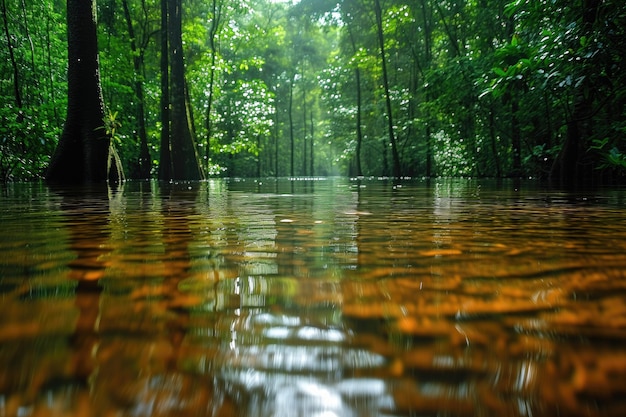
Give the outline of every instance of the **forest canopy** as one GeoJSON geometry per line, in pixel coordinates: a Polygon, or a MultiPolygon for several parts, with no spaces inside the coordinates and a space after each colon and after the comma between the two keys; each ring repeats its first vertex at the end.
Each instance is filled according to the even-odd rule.
{"type": "MultiPolygon", "coordinates": [[[[105,116],[101,127],[111,137],[128,178],[157,178],[164,163],[164,143],[171,143],[173,156],[178,149],[175,132],[171,142],[162,141],[184,118],[193,139],[201,173],[214,176],[305,176],[346,175],[421,177],[448,176],[549,178],[562,181],[623,182],[626,177],[626,4],[621,0],[305,0],[181,0],[183,82],[163,90],[163,17],[175,0],[97,0],[97,33],[105,116]],[[182,97],[178,111],[164,118],[172,94],[182,97]]],[[[68,52],[66,2],[57,0],[0,0],[3,31],[0,40],[0,181],[42,179],[66,121],[68,52]]]]}

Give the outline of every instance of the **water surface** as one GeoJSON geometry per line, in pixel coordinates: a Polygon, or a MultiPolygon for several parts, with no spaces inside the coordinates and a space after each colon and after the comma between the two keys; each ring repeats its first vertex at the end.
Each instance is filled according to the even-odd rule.
{"type": "Polygon", "coordinates": [[[407,181],[397,185],[386,181],[337,179],[265,180],[218,180],[184,184],[128,183],[118,190],[104,187],[50,188],[40,184],[13,184],[3,187],[0,204],[0,416],[557,416],[623,416],[626,412],[626,191],[609,190],[569,193],[545,189],[534,183],[514,184],[459,180],[407,181]]]}

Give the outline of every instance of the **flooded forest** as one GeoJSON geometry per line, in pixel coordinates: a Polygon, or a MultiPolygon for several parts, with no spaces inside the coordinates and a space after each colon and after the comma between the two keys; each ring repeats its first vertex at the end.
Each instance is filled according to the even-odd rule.
{"type": "Polygon", "coordinates": [[[626,5],[619,0],[538,0],[409,1],[403,0],[102,0],[85,2],[49,0],[1,0],[0,175],[3,181],[30,180],[49,176],[60,179],[97,179],[103,175],[84,172],[97,161],[113,162],[126,178],[199,179],[210,177],[292,177],[340,175],[387,177],[531,177],[566,182],[623,182],[626,159],[624,139],[626,5]],[[93,49],[93,61],[76,55],[93,49]],[[88,61],[94,63],[89,69],[71,69],[88,61]],[[76,172],[59,172],[71,165],[76,172]]]}
{"type": "Polygon", "coordinates": [[[0,0],[0,417],[417,417],[480,417],[625,416],[626,401],[626,1],[615,0],[0,0]]]}

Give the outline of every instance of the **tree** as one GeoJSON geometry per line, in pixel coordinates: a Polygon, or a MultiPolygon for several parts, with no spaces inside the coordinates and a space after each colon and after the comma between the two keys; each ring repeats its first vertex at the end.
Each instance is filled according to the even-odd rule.
{"type": "Polygon", "coordinates": [[[68,56],[68,100],[66,124],[50,163],[46,177],[49,182],[102,182],[108,179],[118,181],[124,179],[120,161],[111,143],[111,132],[105,125],[105,117],[99,70],[95,9],[95,0],[67,0],[68,56]]]}
{"type": "Polygon", "coordinates": [[[476,0],[468,3],[458,0],[300,0],[294,3],[265,0],[186,2],[182,17],[180,0],[99,0],[99,64],[93,34],[92,0],[84,12],[89,16],[69,31],[75,45],[67,46],[64,20],[77,22],[76,1],[70,2],[69,16],[57,1],[0,0],[0,73],[4,74],[0,95],[0,180],[39,179],[47,168],[50,180],[96,181],[105,179],[113,141],[131,175],[147,177],[149,154],[159,155],[159,179],[200,179],[205,162],[210,175],[303,175],[374,174],[424,176],[527,176],[578,181],[624,180],[626,172],[626,88],[625,63],[626,9],[622,0],[582,0],[576,4],[563,0],[476,0]],[[98,93],[97,64],[102,72],[101,87],[107,112],[98,93]],[[197,147],[206,160],[201,164],[195,151],[196,134],[202,138],[197,147]],[[84,56],[90,47],[95,57],[76,59],[79,49],[84,56]],[[67,75],[66,48],[72,53],[67,75]],[[91,27],[89,37],[75,34],[91,27]],[[159,2],[163,8],[159,29],[159,2]]]}
{"type": "Polygon", "coordinates": [[[160,107],[160,120],[161,124],[160,137],[160,153],[158,178],[162,181],[167,181],[171,179],[172,172],[170,142],[170,123],[171,117],[170,113],[169,70],[169,53],[168,30],[168,0],[160,0],[161,25],[160,38],[160,99],[159,103],[160,107]]]}
{"type": "Polygon", "coordinates": [[[205,156],[207,164],[209,164],[210,156],[212,129],[212,109],[215,93],[214,89],[216,78],[216,63],[218,51],[217,48],[217,36],[222,24],[222,14],[224,7],[224,0],[212,0],[211,5],[211,22],[209,30],[210,61],[209,74],[208,93],[206,109],[206,118],[205,122],[206,134],[206,141],[205,156]]]}
{"type": "MultiPolygon", "coordinates": [[[[593,134],[593,126],[592,117],[594,110],[594,103],[596,99],[594,92],[593,73],[590,66],[586,65],[584,70],[579,73],[580,77],[573,94],[573,100],[571,114],[568,118],[566,136],[559,156],[555,162],[555,168],[552,174],[563,184],[570,185],[580,183],[582,171],[580,167],[582,160],[582,156],[587,144],[585,142],[589,141],[593,134]]],[[[580,39],[591,39],[594,35],[593,31],[598,15],[601,0],[583,0],[579,16],[574,20],[579,22],[580,39]]]]}
{"type": "Polygon", "coordinates": [[[190,117],[187,105],[184,61],[182,35],[182,0],[168,0],[168,32],[170,67],[171,119],[171,133],[170,140],[171,162],[171,179],[180,180],[198,180],[204,177],[199,161],[190,123],[190,117]]]}
{"type": "Polygon", "coordinates": [[[134,91],[137,99],[136,108],[138,131],[140,150],[138,163],[139,167],[138,177],[145,179],[150,178],[151,160],[148,145],[145,122],[145,111],[144,94],[142,70],[143,70],[143,59],[145,47],[144,45],[137,46],[137,41],[129,7],[128,0],[122,0],[122,5],[130,39],[130,45],[133,58],[134,80],[134,91]]]}
{"type": "Polygon", "coordinates": [[[6,36],[10,59],[13,70],[13,86],[16,104],[21,113],[22,105],[21,91],[20,84],[20,77],[17,63],[15,58],[14,49],[12,42],[11,35],[9,30],[7,13],[6,0],[2,0],[2,11],[4,31],[6,36]]]}

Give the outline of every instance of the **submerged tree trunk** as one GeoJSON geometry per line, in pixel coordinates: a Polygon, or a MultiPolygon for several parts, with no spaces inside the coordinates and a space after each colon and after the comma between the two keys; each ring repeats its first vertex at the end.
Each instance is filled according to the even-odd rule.
{"type": "Polygon", "coordinates": [[[102,182],[108,179],[115,181],[123,179],[121,165],[111,144],[111,138],[104,126],[104,108],[100,81],[94,0],[67,0],[68,60],[68,103],[65,127],[49,166],[46,178],[52,182],[102,182]]]}
{"type": "Polygon", "coordinates": [[[171,61],[171,116],[171,158],[172,166],[171,179],[182,180],[199,180],[204,177],[199,162],[196,148],[191,129],[185,94],[185,81],[182,36],[182,0],[168,0],[168,36],[171,61]]]}

